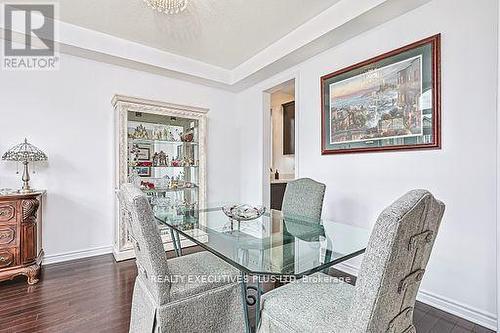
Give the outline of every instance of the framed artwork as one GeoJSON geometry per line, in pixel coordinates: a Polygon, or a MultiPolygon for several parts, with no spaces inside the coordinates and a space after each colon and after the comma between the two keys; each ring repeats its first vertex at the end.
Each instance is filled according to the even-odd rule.
{"type": "Polygon", "coordinates": [[[150,161],[151,159],[151,147],[148,145],[140,145],[140,144],[136,146],[138,150],[137,153],[137,161],[150,161]]]}
{"type": "Polygon", "coordinates": [[[137,175],[140,177],[151,177],[151,168],[149,167],[136,167],[135,170],[137,171],[137,175]]]}
{"type": "Polygon", "coordinates": [[[440,34],[428,38],[324,76],[321,79],[322,109],[322,154],[331,154],[419,149],[437,149],[441,148],[440,81],[440,34]]]}

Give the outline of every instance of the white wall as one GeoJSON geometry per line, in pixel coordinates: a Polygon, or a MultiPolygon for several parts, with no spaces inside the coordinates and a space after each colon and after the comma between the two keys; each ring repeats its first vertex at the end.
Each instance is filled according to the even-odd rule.
{"type": "Polygon", "coordinates": [[[283,109],[282,105],[286,103],[294,100],[294,96],[280,91],[278,91],[271,94],[272,124],[272,165],[270,166],[274,172],[278,169],[281,177],[286,178],[293,178],[295,172],[294,165],[295,155],[283,155],[283,109]]]}
{"type": "Polygon", "coordinates": [[[495,324],[496,312],[496,242],[495,238],[496,230],[496,134],[497,4],[496,0],[463,1],[447,0],[436,0],[372,30],[360,35],[242,93],[238,95],[242,150],[241,172],[245,177],[241,194],[244,201],[257,201],[262,199],[262,92],[271,85],[298,75],[298,107],[301,111],[298,121],[298,174],[302,177],[311,177],[328,184],[323,216],[338,221],[372,228],[379,212],[402,194],[413,188],[426,188],[447,204],[446,212],[422,286],[421,299],[491,327],[495,324]],[[442,130],[443,146],[442,150],[354,154],[322,156],[320,152],[320,91],[319,78],[323,75],[432,35],[442,32],[442,130]]]}
{"type": "MultiPolygon", "coordinates": [[[[32,176],[32,187],[47,189],[48,193],[44,216],[43,245],[48,258],[74,251],[83,251],[87,254],[109,251],[112,244],[114,190],[113,185],[113,116],[111,100],[116,93],[182,104],[209,108],[208,120],[208,201],[233,201],[239,194],[236,186],[224,186],[227,181],[238,177],[239,167],[238,159],[231,158],[236,154],[239,146],[236,124],[227,121],[227,116],[233,112],[234,94],[206,87],[61,54],[60,70],[53,72],[0,72],[0,98],[2,102],[0,109],[1,128],[0,135],[0,152],[2,153],[26,137],[50,156],[48,166],[32,176]]],[[[20,176],[15,174],[16,168],[12,162],[0,162],[0,187],[20,187],[20,176]]]]}

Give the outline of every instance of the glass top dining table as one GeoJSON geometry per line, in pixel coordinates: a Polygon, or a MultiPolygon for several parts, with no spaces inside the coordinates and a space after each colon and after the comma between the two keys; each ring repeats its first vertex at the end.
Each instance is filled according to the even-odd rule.
{"type": "Polygon", "coordinates": [[[334,265],[364,253],[370,235],[369,230],[346,224],[339,223],[329,220],[314,221],[290,216],[285,216],[279,211],[271,210],[255,220],[238,222],[231,219],[224,214],[221,207],[214,207],[179,216],[171,216],[155,211],[155,216],[158,221],[169,228],[174,239],[176,233],[178,242],[173,245],[180,248],[180,236],[193,242],[237,268],[242,272],[253,275],[268,275],[301,277],[322,271],[334,265]]]}

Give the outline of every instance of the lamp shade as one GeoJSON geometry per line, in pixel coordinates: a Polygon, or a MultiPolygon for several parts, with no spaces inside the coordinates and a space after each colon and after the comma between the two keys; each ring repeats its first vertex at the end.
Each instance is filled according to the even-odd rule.
{"type": "Polygon", "coordinates": [[[47,155],[38,148],[28,142],[25,138],[24,142],[17,145],[8,150],[2,157],[2,160],[23,162],[26,161],[44,161],[48,159],[47,155]]]}

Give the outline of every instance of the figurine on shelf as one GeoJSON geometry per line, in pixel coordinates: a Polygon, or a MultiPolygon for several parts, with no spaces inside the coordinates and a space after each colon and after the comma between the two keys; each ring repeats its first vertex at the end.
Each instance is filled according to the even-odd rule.
{"type": "Polygon", "coordinates": [[[140,125],[136,127],[132,136],[135,139],[149,139],[149,137],[147,129],[141,124],[140,125]]]}
{"type": "Polygon", "coordinates": [[[159,166],[159,155],[156,151],[153,156],[153,166],[159,166]]]}
{"type": "Polygon", "coordinates": [[[168,131],[166,127],[164,130],[164,134],[166,142],[167,141],[174,141],[174,137],[170,128],[169,126],[168,131]]]}
{"type": "Polygon", "coordinates": [[[171,205],[171,201],[170,197],[156,197],[154,201],[153,210],[156,214],[167,215],[170,213],[171,205]]]}
{"type": "Polygon", "coordinates": [[[153,131],[153,139],[156,140],[162,140],[162,134],[161,130],[155,129],[153,131]]]}
{"type": "Polygon", "coordinates": [[[177,180],[173,178],[170,179],[170,184],[169,188],[172,189],[177,189],[177,180]]]}
{"type": "Polygon", "coordinates": [[[186,142],[192,142],[194,138],[194,128],[190,128],[190,129],[180,135],[181,139],[181,141],[186,142]]]}
{"type": "Polygon", "coordinates": [[[175,132],[173,136],[173,140],[171,141],[178,141],[178,142],[182,141],[181,137],[182,133],[178,131],[180,130],[176,129],[175,128],[175,132]]]}
{"type": "Polygon", "coordinates": [[[175,167],[179,167],[180,165],[180,161],[178,160],[172,160],[171,165],[171,166],[175,167]]]}
{"type": "Polygon", "coordinates": [[[130,153],[130,164],[131,166],[135,166],[136,165],[138,160],[138,156],[140,152],[140,150],[137,144],[133,144],[130,148],[129,155],[130,153]]]}
{"type": "Polygon", "coordinates": [[[167,166],[167,156],[164,151],[160,151],[159,156],[159,166],[167,166]]]}
{"type": "Polygon", "coordinates": [[[141,181],[141,183],[140,188],[143,189],[147,190],[151,190],[155,188],[155,185],[153,183],[145,181],[141,181]]]}
{"type": "Polygon", "coordinates": [[[137,170],[134,169],[128,177],[128,182],[135,185],[136,186],[140,187],[141,183],[142,183],[139,174],[138,176],[137,170]]]}
{"type": "Polygon", "coordinates": [[[164,190],[168,190],[169,188],[170,177],[167,175],[166,174],[163,178],[157,179],[157,187],[160,189],[164,190]]]}
{"type": "Polygon", "coordinates": [[[195,217],[195,212],[196,208],[195,210],[196,205],[194,203],[190,205],[190,215],[191,217],[195,217]]]}

